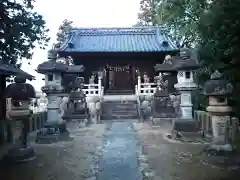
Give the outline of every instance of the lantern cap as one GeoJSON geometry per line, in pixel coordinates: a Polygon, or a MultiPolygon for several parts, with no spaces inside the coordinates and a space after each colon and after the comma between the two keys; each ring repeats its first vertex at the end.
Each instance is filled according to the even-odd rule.
{"type": "Polygon", "coordinates": [[[222,74],[217,70],[211,75],[211,79],[206,82],[203,89],[203,93],[206,95],[217,96],[221,96],[226,95],[226,96],[232,93],[233,89],[233,87],[231,83],[228,80],[224,79],[222,74]]]}
{"type": "Polygon", "coordinates": [[[4,92],[4,97],[7,98],[12,98],[14,100],[30,100],[32,98],[36,98],[36,92],[34,88],[31,84],[26,83],[26,78],[24,78],[20,76],[18,78],[18,76],[13,80],[16,82],[7,86],[4,92]]]}
{"type": "Polygon", "coordinates": [[[200,65],[197,60],[192,58],[191,51],[187,48],[182,48],[180,51],[180,55],[178,59],[175,61],[174,65],[177,70],[194,70],[199,68],[200,66],[200,65]]]}

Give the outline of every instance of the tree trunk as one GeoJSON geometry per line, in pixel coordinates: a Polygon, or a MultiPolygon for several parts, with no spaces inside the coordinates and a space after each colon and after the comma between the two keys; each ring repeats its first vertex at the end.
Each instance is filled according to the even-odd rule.
{"type": "Polygon", "coordinates": [[[0,144],[1,146],[4,142],[4,128],[5,130],[4,126],[3,128],[4,122],[2,122],[7,119],[6,118],[6,101],[3,96],[5,94],[3,94],[6,87],[6,77],[4,75],[0,75],[0,99],[1,97],[0,104],[0,121],[2,121],[1,123],[0,124],[0,144]]]}

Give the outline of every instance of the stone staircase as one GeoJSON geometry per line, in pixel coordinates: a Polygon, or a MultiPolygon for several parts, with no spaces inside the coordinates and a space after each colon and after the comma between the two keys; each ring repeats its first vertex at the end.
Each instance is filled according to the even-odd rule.
{"type": "Polygon", "coordinates": [[[129,95],[134,94],[133,90],[118,90],[108,89],[110,90],[106,90],[105,94],[108,95],[129,95]]]}
{"type": "Polygon", "coordinates": [[[108,120],[125,119],[137,119],[139,118],[138,109],[138,105],[136,100],[130,100],[126,101],[108,101],[102,102],[101,109],[101,120],[108,120]]]}

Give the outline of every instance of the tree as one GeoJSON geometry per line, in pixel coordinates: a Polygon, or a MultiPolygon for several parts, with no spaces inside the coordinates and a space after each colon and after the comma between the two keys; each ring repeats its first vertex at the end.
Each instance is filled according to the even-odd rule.
{"type": "MultiPolygon", "coordinates": [[[[59,48],[66,38],[67,34],[73,29],[73,26],[72,25],[73,21],[68,21],[70,20],[65,19],[59,27],[59,30],[57,34],[57,42],[55,46],[57,48],[59,48]]],[[[60,61],[67,64],[73,64],[73,61],[71,57],[63,57],[58,60],[60,61]]]]}
{"type": "Polygon", "coordinates": [[[201,39],[201,43],[199,47],[199,53],[200,57],[206,65],[212,69],[219,69],[227,78],[231,80],[234,86],[235,86],[233,96],[234,102],[237,107],[240,107],[240,99],[238,94],[240,89],[239,87],[240,77],[239,69],[240,67],[239,51],[240,47],[239,43],[240,41],[240,36],[237,34],[240,30],[240,23],[238,7],[240,6],[240,0],[227,0],[229,1],[221,0],[214,0],[211,5],[207,12],[201,17],[199,25],[199,32],[201,39]]]}
{"type": "Polygon", "coordinates": [[[140,3],[140,13],[138,15],[139,22],[137,23],[138,27],[140,25],[155,25],[155,19],[156,13],[155,9],[157,5],[158,0],[141,0],[140,3]]]}
{"type": "Polygon", "coordinates": [[[56,46],[60,46],[64,41],[67,35],[67,32],[68,34],[70,30],[73,29],[72,23],[74,22],[72,21],[68,21],[70,20],[65,19],[59,27],[59,30],[57,34],[57,42],[56,46]]]}
{"type": "MultiPolygon", "coordinates": [[[[44,21],[41,15],[33,11],[34,0],[20,0],[16,1],[12,0],[1,0],[0,7],[0,63],[11,64],[15,65],[18,60],[27,59],[31,59],[33,52],[33,50],[37,45],[41,48],[45,48],[49,39],[47,35],[48,30],[44,21]]],[[[0,75],[0,94],[2,97],[6,84],[6,76],[0,75]]],[[[5,107],[5,101],[1,101],[0,105],[1,115],[0,119],[4,119],[6,110],[5,107]]]]}
{"type": "Polygon", "coordinates": [[[141,12],[139,15],[139,22],[143,24],[145,23],[149,24],[150,21],[154,25],[158,25],[162,26],[166,33],[181,47],[187,46],[188,47],[192,47],[200,41],[199,36],[197,26],[198,28],[198,23],[200,18],[205,12],[209,5],[209,1],[205,0],[142,0],[140,5],[141,12]]]}
{"type": "Polygon", "coordinates": [[[1,0],[0,7],[0,59],[3,63],[16,64],[17,60],[24,58],[29,59],[32,57],[33,51],[31,51],[35,48],[36,44],[40,45],[40,48],[44,48],[47,44],[46,44],[49,40],[47,34],[48,30],[45,25],[45,21],[43,19],[41,15],[33,11],[33,6],[34,0],[20,0],[16,1],[10,0],[1,0]]]}

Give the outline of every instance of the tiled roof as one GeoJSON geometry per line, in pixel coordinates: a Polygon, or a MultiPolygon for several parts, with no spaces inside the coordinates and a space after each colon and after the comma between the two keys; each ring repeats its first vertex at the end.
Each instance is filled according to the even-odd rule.
{"type": "Polygon", "coordinates": [[[31,75],[24,71],[19,68],[17,68],[11,65],[5,64],[1,64],[0,67],[0,74],[8,75],[12,75],[19,76],[32,80],[30,79],[34,79],[34,76],[31,75]]]}
{"type": "Polygon", "coordinates": [[[174,43],[163,33],[160,27],[152,27],[147,26],[147,27],[118,28],[83,28],[73,29],[69,34],[65,41],[59,49],[59,52],[156,52],[177,51],[178,49],[174,43]]]}

